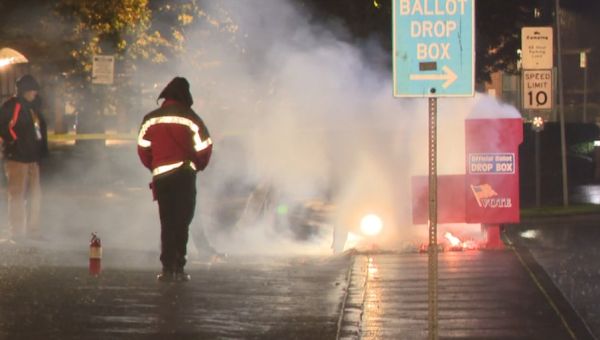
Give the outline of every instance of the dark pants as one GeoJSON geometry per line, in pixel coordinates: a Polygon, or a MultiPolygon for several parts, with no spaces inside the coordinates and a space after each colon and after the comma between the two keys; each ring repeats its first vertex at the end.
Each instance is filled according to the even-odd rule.
{"type": "Polygon", "coordinates": [[[187,247],[189,226],[193,218],[194,214],[196,199],[196,176],[195,171],[183,165],[182,167],[170,173],[159,176],[154,179],[154,184],[159,207],[159,212],[161,224],[161,252],[160,259],[163,265],[163,269],[170,271],[182,271],[186,261],[186,253],[187,247]]]}

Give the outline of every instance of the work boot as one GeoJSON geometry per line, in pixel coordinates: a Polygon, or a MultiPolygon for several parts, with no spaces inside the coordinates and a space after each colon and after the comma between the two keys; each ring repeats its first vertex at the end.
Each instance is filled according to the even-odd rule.
{"type": "Polygon", "coordinates": [[[174,281],[175,277],[174,273],[172,271],[163,268],[163,272],[157,275],[157,280],[161,282],[170,282],[174,281]]]}
{"type": "Polygon", "coordinates": [[[175,281],[182,282],[186,282],[191,280],[191,276],[188,274],[182,269],[175,271],[174,277],[175,281]]]}

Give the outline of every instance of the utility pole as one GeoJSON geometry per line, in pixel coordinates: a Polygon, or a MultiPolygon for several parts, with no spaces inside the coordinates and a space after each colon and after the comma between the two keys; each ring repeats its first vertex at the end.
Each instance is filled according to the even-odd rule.
{"type": "Polygon", "coordinates": [[[560,135],[561,141],[562,176],[563,204],[565,207],[569,205],[568,190],[567,157],[565,129],[564,104],[563,77],[562,58],[561,34],[560,23],[560,0],[555,0],[555,14],[557,49],[558,76],[559,104],[560,135]]]}
{"type": "Polygon", "coordinates": [[[586,123],[587,121],[587,103],[588,81],[588,73],[587,52],[589,52],[585,50],[580,52],[580,67],[583,68],[584,75],[583,90],[583,122],[586,123]]]}

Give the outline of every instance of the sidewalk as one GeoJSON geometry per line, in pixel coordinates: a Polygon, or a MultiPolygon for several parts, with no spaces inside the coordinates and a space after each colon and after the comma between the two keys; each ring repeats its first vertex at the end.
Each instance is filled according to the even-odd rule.
{"type": "Polygon", "coordinates": [[[593,334],[600,335],[600,290],[597,285],[600,280],[600,273],[597,260],[600,255],[600,214],[580,214],[569,216],[557,216],[542,218],[526,219],[519,225],[512,225],[505,228],[507,237],[521,249],[526,249],[523,254],[531,256],[534,266],[539,267],[538,271],[553,283],[558,295],[564,296],[570,306],[580,315],[593,334]]]}
{"type": "MultiPolygon", "coordinates": [[[[519,254],[511,249],[501,251],[479,251],[443,252],[439,254],[438,314],[440,338],[505,339],[587,339],[586,335],[568,323],[573,315],[565,315],[565,310],[557,311],[555,307],[556,296],[548,296],[541,286],[548,283],[537,279],[526,263],[519,254]]],[[[428,339],[428,255],[419,253],[395,253],[389,254],[357,255],[354,260],[348,297],[345,304],[340,338],[355,338],[359,334],[362,339],[428,339]]]]}

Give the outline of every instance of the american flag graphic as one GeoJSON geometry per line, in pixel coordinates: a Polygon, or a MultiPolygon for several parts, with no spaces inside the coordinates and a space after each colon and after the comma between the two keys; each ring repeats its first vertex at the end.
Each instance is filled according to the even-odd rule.
{"type": "Polygon", "coordinates": [[[470,185],[470,186],[475,197],[480,207],[482,206],[481,201],[483,199],[494,197],[498,195],[489,184],[482,184],[480,185],[470,185]]]}

